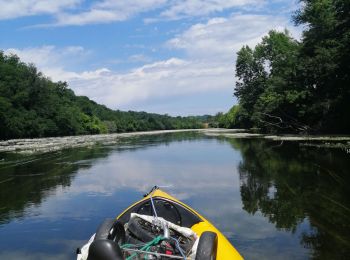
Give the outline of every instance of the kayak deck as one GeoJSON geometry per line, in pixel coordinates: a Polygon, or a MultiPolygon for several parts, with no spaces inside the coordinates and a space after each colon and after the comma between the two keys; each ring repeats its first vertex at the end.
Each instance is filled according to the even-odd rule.
{"type": "Polygon", "coordinates": [[[233,259],[243,259],[241,255],[218,229],[206,219],[193,209],[165,192],[155,187],[153,190],[142,199],[129,207],[119,215],[116,219],[124,224],[129,221],[131,213],[134,213],[152,216],[155,210],[160,218],[161,217],[168,221],[180,226],[189,228],[195,232],[199,238],[203,232],[210,231],[216,233],[218,241],[217,246],[216,259],[220,260],[233,259]]]}

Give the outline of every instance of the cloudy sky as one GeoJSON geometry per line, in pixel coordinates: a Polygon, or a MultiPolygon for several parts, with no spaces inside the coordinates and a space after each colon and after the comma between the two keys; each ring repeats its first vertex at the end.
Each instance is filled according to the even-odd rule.
{"type": "Polygon", "coordinates": [[[67,81],[77,95],[84,95],[113,109],[146,111],[174,115],[186,115],[213,114],[220,111],[226,111],[237,102],[233,96],[233,90],[235,83],[234,69],[237,51],[245,44],[253,46],[271,29],[281,30],[288,29],[294,37],[299,38],[301,29],[293,26],[291,15],[298,7],[298,0],[103,0],[0,0],[0,49],[8,53],[16,53],[23,61],[33,63],[47,76],[56,81],[67,81]]]}

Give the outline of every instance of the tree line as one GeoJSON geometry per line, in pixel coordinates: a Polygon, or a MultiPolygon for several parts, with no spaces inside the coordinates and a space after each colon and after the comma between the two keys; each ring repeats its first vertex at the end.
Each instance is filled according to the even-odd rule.
{"type": "Polygon", "coordinates": [[[59,136],[90,134],[127,132],[138,131],[173,129],[201,128],[203,124],[201,119],[196,117],[173,117],[166,115],[142,112],[112,110],[103,105],[98,104],[85,96],[76,96],[73,91],[68,88],[67,82],[54,82],[37,70],[33,64],[22,63],[18,56],[11,54],[7,55],[0,51],[0,139],[59,136]]]}
{"type": "Polygon", "coordinates": [[[292,17],[295,24],[305,26],[300,42],[292,38],[288,31],[281,32],[272,30],[253,48],[244,45],[237,53],[236,68],[236,85],[233,93],[238,98],[238,103],[226,113],[220,113],[216,115],[216,122],[220,127],[235,128],[248,128],[255,127],[267,132],[302,133],[350,133],[350,122],[349,118],[350,106],[350,1],[344,0],[301,0],[302,7],[292,17]]]}

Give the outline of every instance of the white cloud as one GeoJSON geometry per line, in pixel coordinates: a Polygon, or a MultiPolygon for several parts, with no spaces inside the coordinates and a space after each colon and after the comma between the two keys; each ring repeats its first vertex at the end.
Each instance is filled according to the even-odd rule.
{"type": "Polygon", "coordinates": [[[134,15],[161,7],[168,0],[135,0],[131,1],[125,0],[112,0],[94,1],[89,5],[82,0],[59,0],[61,1],[45,0],[38,1],[36,0],[0,0],[0,20],[18,18],[18,17],[39,15],[46,14],[53,15],[55,19],[54,23],[49,25],[63,26],[64,25],[80,25],[102,23],[107,23],[117,21],[123,21],[134,15]]]}
{"type": "Polygon", "coordinates": [[[125,73],[118,73],[105,68],[90,71],[76,72],[67,70],[64,65],[66,58],[73,59],[84,54],[84,50],[80,47],[69,47],[62,49],[57,48],[53,46],[44,46],[40,48],[14,49],[7,49],[4,53],[13,53],[18,55],[25,62],[31,62],[37,65],[40,70],[55,81],[61,80],[68,81],[71,88],[79,95],[86,95],[95,100],[108,106],[115,108],[135,102],[145,100],[152,98],[157,98],[201,92],[207,90],[224,88],[232,83],[232,77],[231,73],[225,78],[223,74],[223,68],[219,66],[215,68],[209,67],[205,62],[196,62],[173,58],[148,64],[125,73]]]}
{"type": "Polygon", "coordinates": [[[181,0],[179,1],[174,1],[172,5],[166,10],[161,13],[161,16],[166,18],[173,19],[178,19],[183,17],[196,16],[200,16],[207,15],[212,13],[219,12],[229,9],[237,7],[243,7],[253,5],[256,7],[264,3],[266,1],[258,0],[181,0]]]}
{"type": "Polygon", "coordinates": [[[73,13],[69,12],[63,12],[56,15],[56,21],[54,25],[58,26],[73,25],[79,25],[103,23],[108,23],[118,21],[124,21],[137,14],[157,9],[163,10],[157,18],[146,18],[145,21],[157,21],[160,19],[178,19],[186,17],[200,16],[204,16],[218,12],[234,8],[247,8],[248,6],[257,8],[265,4],[265,1],[259,0],[181,0],[177,1],[165,0],[135,0],[131,1],[123,0],[103,0],[105,1],[93,3],[88,10],[73,13]]]}
{"type": "Polygon", "coordinates": [[[43,0],[39,1],[35,0],[14,0],[10,1],[4,0],[0,0],[0,20],[5,19],[11,19],[19,17],[47,14],[52,15],[54,19],[54,23],[37,25],[33,27],[80,25],[106,23],[124,21],[138,14],[155,10],[160,10],[160,14],[155,15],[155,17],[146,18],[145,21],[152,21],[162,19],[179,19],[184,17],[205,16],[219,12],[236,8],[240,10],[245,10],[248,8],[258,9],[266,4],[266,0],[180,0],[176,1],[168,0],[105,0],[86,2],[82,0],[63,0],[57,1],[43,0]]]}
{"type": "Polygon", "coordinates": [[[56,25],[82,25],[86,24],[103,23],[107,23],[113,21],[121,21],[126,20],[127,16],[127,14],[120,13],[116,13],[112,11],[104,10],[98,10],[94,9],[89,11],[77,14],[73,14],[65,13],[60,14],[56,17],[57,19],[56,25]]]}
{"type": "Polygon", "coordinates": [[[123,0],[105,0],[100,2],[96,2],[90,6],[87,10],[79,12],[63,12],[56,15],[56,21],[54,25],[58,26],[73,25],[82,25],[89,24],[108,23],[118,21],[124,21],[137,14],[159,8],[164,4],[165,4],[167,0],[135,0],[131,1],[123,0]]]}
{"type": "Polygon", "coordinates": [[[97,101],[114,108],[140,101],[157,98],[168,97],[193,93],[199,93],[215,89],[216,90],[222,89],[232,85],[232,72],[225,75],[226,70],[220,66],[214,67],[209,67],[207,63],[189,61],[173,58],[167,60],[161,61],[146,65],[123,74],[119,74],[114,72],[107,72],[104,74],[96,74],[95,78],[90,77],[92,72],[80,74],[80,76],[71,80],[71,85],[78,94],[88,94],[97,101]]]}
{"type": "Polygon", "coordinates": [[[77,60],[89,54],[89,51],[86,51],[83,47],[79,46],[69,46],[65,48],[58,48],[54,46],[50,45],[40,47],[19,49],[11,48],[5,50],[5,54],[15,54],[19,56],[23,62],[35,64],[41,72],[55,81],[68,81],[73,78],[78,76],[79,74],[75,72],[71,71],[67,69],[68,64],[74,60],[77,60]]]}
{"type": "MultiPolygon", "coordinates": [[[[74,60],[78,57],[86,55],[87,51],[80,47],[69,47],[62,49],[51,46],[45,46],[41,48],[31,48],[20,50],[8,50],[16,53],[25,61],[33,62],[47,75],[56,80],[66,80],[77,95],[85,95],[112,108],[126,107],[155,99],[168,98],[175,96],[223,91],[232,91],[234,84],[234,68],[236,52],[245,44],[254,45],[271,29],[277,29],[282,30],[290,25],[287,18],[277,16],[257,15],[243,15],[239,14],[226,18],[213,18],[204,23],[196,24],[167,42],[165,47],[185,50],[185,58],[180,59],[175,57],[144,65],[123,73],[104,68],[88,71],[78,72],[70,70],[65,65],[67,60],[74,60]]],[[[176,114],[176,111],[162,111],[166,113],[176,114]]],[[[136,56],[131,58],[138,59],[143,57],[136,56]]]]}
{"type": "MultiPolygon", "coordinates": [[[[268,31],[272,29],[278,30],[280,31],[291,27],[287,18],[279,16],[259,15],[247,15],[237,14],[227,18],[211,18],[208,22],[196,24],[192,26],[186,31],[166,43],[171,47],[185,50],[188,56],[195,58],[214,60],[221,61],[221,62],[229,60],[233,61],[236,52],[244,45],[255,46],[268,31]]],[[[299,37],[299,32],[292,28],[292,34],[297,37],[299,37]]]]}
{"type": "Polygon", "coordinates": [[[83,0],[58,0],[60,1],[44,0],[39,1],[37,0],[0,0],[0,20],[6,19],[10,19],[24,16],[28,16],[44,14],[54,14],[66,9],[72,8],[77,6],[83,0]]]}
{"type": "Polygon", "coordinates": [[[141,54],[134,54],[136,55],[131,55],[128,59],[128,61],[133,62],[143,62],[143,63],[147,62],[151,62],[152,60],[151,58],[145,55],[141,54]]]}
{"type": "Polygon", "coordinates": [[[29,63],[34,63],[40,67],[55,66],[61,66],[63,61],[68,57],[72,55],[76,57],[79,56],[83,56],[87,54],[83,47],[79,46],[70,46],[63,48],[59,49],[52,45],[45,45],[45,46],[33,48],[27,47],[29,48],[20,49],[10,48],[5,50],[5,53],[9,54],[11,53],[16,54],[20,57],[22,61],[29,63]]]}

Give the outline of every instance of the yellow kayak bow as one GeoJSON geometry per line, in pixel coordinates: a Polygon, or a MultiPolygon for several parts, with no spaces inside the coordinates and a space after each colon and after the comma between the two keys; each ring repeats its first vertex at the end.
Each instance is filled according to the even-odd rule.
{"type": "Polygon", "coordinates": [[[128,221],[131,213],[136,212],[142,214],[152,215],[152,206],[153,200],[159,215],[165,219],[181,226],[189,227],[192,230],[200,237],[203,232],[210,231],[217,234],[217,243],[216,260],[228,260],[243,259],[241,255],[220,231],[206,219],[193,209],[155,186],[148,195],[147,193],[144,198],[138,201],[129,207],[119,215],[116,219],[124,224],[128,221]]]}

